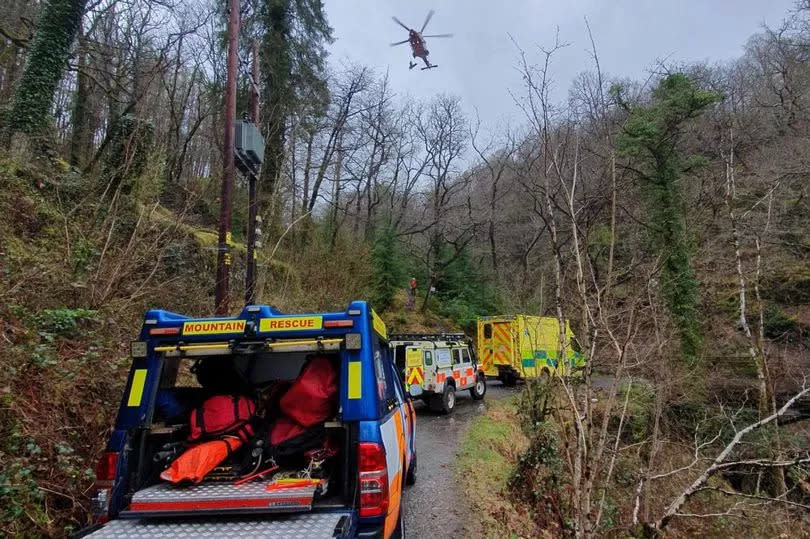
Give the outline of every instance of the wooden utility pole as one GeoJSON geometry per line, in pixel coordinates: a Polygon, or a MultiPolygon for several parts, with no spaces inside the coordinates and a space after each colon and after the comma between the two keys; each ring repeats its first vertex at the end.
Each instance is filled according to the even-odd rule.
{"type": "MultiPolygon", "coordinates": [[[[255,303],[256,283],[256,248],[257,206],[257,173],[248,173],[248,179],[249,197],[247,243],[246,279],[245,288],[245,301],[246,305],[255,303]]],[[[259,48],[258,41],[254,39],[252,43],[252,63],[250,105],[250,120],[258,129],[259,121],[259,78],[258,55],[259,48]]]]}
{"type": "Polygon", "coordinates": [[[219,315],[229,314],[229,275],[231,263],[230,247],[231,239],[232,199],[232,192],[235,176],[234,140],[235,135],[236,91],[238,40],[240,28],[240,9],[239,0],[229,0],[227,79],[225,102],[224,153],[224,166],[221,190],[221,199],[218,246],[215,300],[215,312],[219,315]]]}

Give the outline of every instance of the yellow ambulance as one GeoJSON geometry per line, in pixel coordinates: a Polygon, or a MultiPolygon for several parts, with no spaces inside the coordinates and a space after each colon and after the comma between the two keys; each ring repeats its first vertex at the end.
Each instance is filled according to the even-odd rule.
{"type": "Polygon", "coordinates": [[[507,386],[515,385],[518,379],[532,378],[543,373],[565,375],[570,375],[577,371],[584,363],[584,357],[572,347],[574,335],[567,320],[565,330],[566,337],[565,350],[566,361],[559,361],[557,357],[560,329],[558,319],[553,317],[542,317],[518,314],[513,316],[491,316],[479,317],[477,323],[477,348],[481,368],[489,379],[497,378],[507,386]]]}

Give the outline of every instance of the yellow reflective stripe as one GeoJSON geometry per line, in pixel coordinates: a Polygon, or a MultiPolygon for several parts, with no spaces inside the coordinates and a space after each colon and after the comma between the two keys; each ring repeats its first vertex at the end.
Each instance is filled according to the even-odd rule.
{"type": "Polygon", "coordinates": [[[358,361],[350,361],[348,364],[348,399],[360,399],[362,395],[362,363],[358,361]]]}
{"type": "Polygon", "coordinates": [[[382,320],[372,308],[371,312],[372,316],[372,325],[374,330],[385,339],[387,339],[387,329],[385,324],[383,320],[382,320]]]}
{"type": "Polygon", "coordinates": [[[127,407],[135,407],[140,406],[144,388],[147,373],[147,369],[136,369],[133,375],[131,387],[127,403],[127,407]]]}
{"type": "Polygon", "coordinates": [[[410,371],[407,382],[409,385],[416,383],[420,385],[423,384],[423,374],[421,368],[417,367],[418,368],[412,368],[410,371]]]}

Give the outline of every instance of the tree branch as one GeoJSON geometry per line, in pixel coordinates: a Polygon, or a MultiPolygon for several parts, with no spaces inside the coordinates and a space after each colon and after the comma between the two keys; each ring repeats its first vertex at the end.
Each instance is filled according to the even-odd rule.
{"type": "MultiPolygon", "coordinates": [[[[709,467],[682,492],[668,507],[661,518],[653,524],[653,528],[661,530],[666,526],[673,516],[680,516],[679,511],[689,498],[705,484],[709,477],[719,470],[728,467],[725,462],[728,456],[739,443],[745,435],[756,429],[774,421],[786,413],[797,400],[810,393],[810,388],[804,382],[801,390],[790,399],[776,412],[736,432],[734,437],[717,456],[709,467]]],[[[766,460],[752,461],[762,465],[766,460]]]]}

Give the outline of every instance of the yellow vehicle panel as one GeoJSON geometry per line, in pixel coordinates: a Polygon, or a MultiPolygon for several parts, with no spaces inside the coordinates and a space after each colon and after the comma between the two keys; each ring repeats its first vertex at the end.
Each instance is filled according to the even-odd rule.
{"type": "Polygon", "coordinates": [[[574,350],[572,346],[574,335],[567,320],[566,323],[566,344],[565,348],[567,362],[558,362],[557,356],[559,333],[559,323],[557,318],[525,315],[486,317],[478,318],[478,348],[485,374],[489,376],[498,376],[498,365],[510,365],[525,378],[535,377],[544,371],[562,374],[571,367],[581,365],[584,361],[583,356],[574,350]]]}

